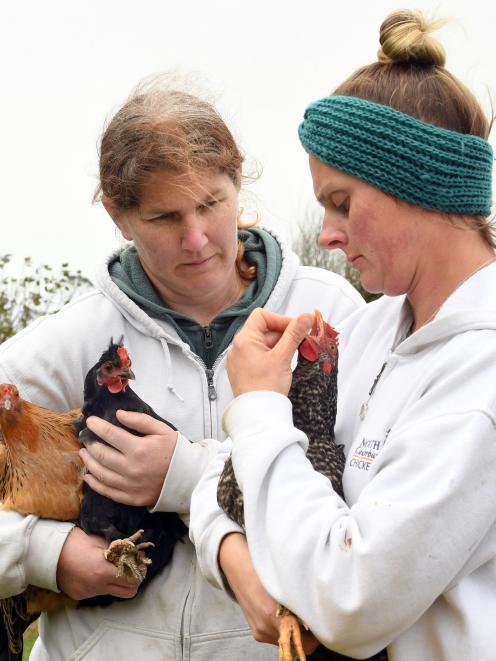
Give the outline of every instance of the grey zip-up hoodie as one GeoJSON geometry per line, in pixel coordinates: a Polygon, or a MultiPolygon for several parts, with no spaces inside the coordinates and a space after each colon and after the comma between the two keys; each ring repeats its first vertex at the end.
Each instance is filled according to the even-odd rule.
{"type": "MultiPolygon", "coordinates": [[[[39,320],[0,347],[0,382],[16,383],[23,398],[54,409],[65,410],[81,405],[84,376],[111,339],[122,336],[131,356],[136,379],[132,388],[162,416],[173,423],[181,433],[156,509],[176,511],[188,522],[191,494],[209,460],[216,452],[225,437],[221,429],[222,415],[232,396],[225,369],[225,350],[217,359],[211,370],[207,371],[204,364],[166,321],[157,323],[126,296],[110,278],[107,265],[115,256],[111,256],[97,276],[97,288],[66,307],[57,314],[39,320]]],[[[211,587],[199,572],[193,544],[188,539],[176,546],[172,562],[134,599],[115,603],[104,609],[66,609],[41,616],[40,636],[31,655],[35,661],[64,661],[71,660],[104,661],[136,657],[145,661],[202,661],[244,659],[252,661],[271,661],[277,658],[277,648],[255,642],[238,605],[224,593],[211,587]]],[[[22,517],[12,512],[0,512],[0,598],[19,593],[29,584],[56,590],[56,571],[58,556],[72,524],[22,517]]],[[[335,325],[364,303],[345,279],[318,269],[300,266],[297,257],[281,244],[283,261],[281,271],[265,307],[290,315],[318,308],[335,325]]],[[[224,534],[237,526],[226,523],[224,534]]]]}

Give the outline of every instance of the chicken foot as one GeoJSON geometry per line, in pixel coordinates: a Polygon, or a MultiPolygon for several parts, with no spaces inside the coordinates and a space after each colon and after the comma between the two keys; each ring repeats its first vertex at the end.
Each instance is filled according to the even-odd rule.
{"type": "Polygon", "coordinates": [[[301,638],[300,621],[294,614],[283,606],[279,604],[276,614],[280,619],[279,636],[278,642],[279,646],[279,661],[306,661],[306,656],[303,647],[301,638]]]}
{"type": "Polygon", "coordinates": [[[144,553],[143,549],[155,545],[151,542],[146,542],[136,543],[141,537],[144,532],[142,528],[128,538],[114,540],[104,552],[104,557],[117,567],[117,577],[126,576],[130,584],[141,583],[146,575],[146,566],[153,562],[144,553]]]}

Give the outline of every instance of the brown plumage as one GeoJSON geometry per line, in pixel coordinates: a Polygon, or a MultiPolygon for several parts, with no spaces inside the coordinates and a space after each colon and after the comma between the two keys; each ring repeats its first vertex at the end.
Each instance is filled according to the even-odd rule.
{"type": "MultiPolygon", "coordinates": [[[[81,412],[77,410],[64,413],[58,413],[22,399],[16,386],[9,384],[0,384],[0,492],[1,510],[13,510],[22,514],[33,514],[41,518],[69,521],[78,519],[82,493],[83,464],[78,453],[80,446],[73,423],[81,412]]],[[[29,586],[23,594],[0,600],[0,659],[22,659],[22,635],[29,622],[36,618],[40,611],[54,609],[73,602],[65,595],[29,586]]]]}
{"type": "Polygon", "coordinates": [[[4,510],[14,510],[22,514],[33,514],[40,517],[65,521],[76,520],[79,514],[82,492],[83,464],[78,453],[80,446],[73,424],[80,414],[80,409],[62,414],[21,399],[17,388],[10,384],[0,384],[0,426],[3,437],[3,468],[0,472],[0,499],[4,510]],[[22,488],[29,483],[29,489],[22,488]]]}

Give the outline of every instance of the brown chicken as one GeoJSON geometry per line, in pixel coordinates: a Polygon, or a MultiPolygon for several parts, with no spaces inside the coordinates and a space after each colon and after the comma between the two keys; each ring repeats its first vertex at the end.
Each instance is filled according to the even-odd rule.
{"type": "MultiPolygon", "coordinates": [[[[58,413],[21,399],[17,387],[11,384],[0,384],[0,493],[1,509],[15,511],[21,514],[33,514],[41,518],[53,519],[61,521],[74,521],[78,519],[82,494],[83,465],[78,453],[80,446],[74,425],[75,420],[80,414],[80,410],[58,413]]],[[[0,600],[0,659],[22,659],[22,634],[29,622],[36,618],[41,610],[51,610],[73,602],[66,595],[28,586],[27,590],[21,595],[0,600]]]]}

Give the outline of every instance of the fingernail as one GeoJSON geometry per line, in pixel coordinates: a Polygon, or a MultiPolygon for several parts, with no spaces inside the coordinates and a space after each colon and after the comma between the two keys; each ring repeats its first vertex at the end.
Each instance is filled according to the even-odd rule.
{"type": "Polygon", "coordinates": [[[299,322],[301,326],[302,330],[308,331],[312,328],[313,322],[313,317],[308,314],[306,314],[301,317],[300,316],[299,322]]]}

